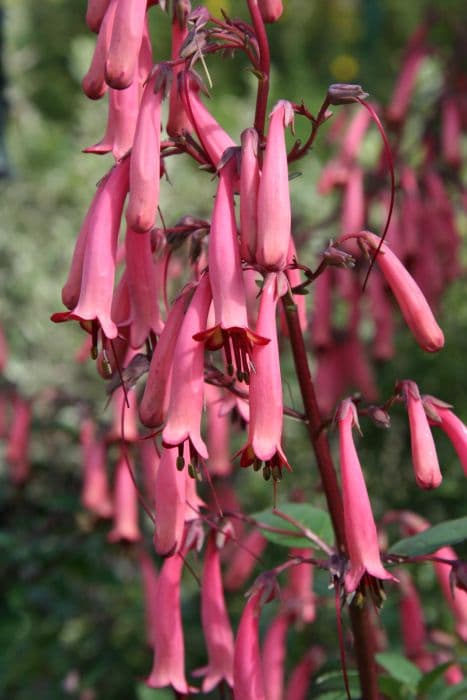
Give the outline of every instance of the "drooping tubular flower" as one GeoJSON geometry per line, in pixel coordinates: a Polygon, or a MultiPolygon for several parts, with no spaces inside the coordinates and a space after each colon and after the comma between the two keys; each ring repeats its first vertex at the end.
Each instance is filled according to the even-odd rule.
{"type": "Polygon", "coordinates": [[[437,456],[435,444],[417,385],[412,380],[405,380],[400,383],[400,389],[406,403],[409,418],[412,458],[414,471],[417,483],[421,488],[429,489],[438,487],[441,483],[442,477],[437,456]]]}
{"type": "Polygon", "coordinates": [[[262,605],[263,590],[259,588],[251,596],[247,602],[241,618],[235,642],[234,663],[234,700],[240,700],[266,700],[263,670],[261,659],[259,640],[259,621],[262,605]]]}
{"type": "Polygon", "coordinates": [[[208,458],[207,448],[201,436],[200,428],[204,397],[204,347],[193,338],[201,331],[205,329],[211,300],[211,290],[208,277],[205,273],[199,282],[184,318],[178,337],[173,356],[173,372],[171,381],[170,398],[166,424],[162,433],[163,443],[168,446],[179,446],[181,462],[183,458],[182,450],[184,441],[189,440],[191,464],[196,467],[198,455],[204,459],[208,458]]]}
{"type": "Polygon", "coordinates": [[[75,306],[71,311],[55,313],[51,316],[53,322],[61,322],[73,319],[83,322],[88,321],[97,321],[108,339],[116,338],[118,330],[111,317],[111,310],[114,285],[117,243],[124,200],[128,191],[129,159],[125,158],[112,168],[108,174],[100,183],[83,228],[86,232],[78,241],[79,252],[73,260],[73,277],[68,302],[73,301],[75,306]],[[79,298],[76,297],[79,289],[79,298]]]}
{"type": "Polygon", "coordinates": [[[265,278],[262,290],[258,320],[256,331],[262,337],[271,340],[267,345],[256,345],[253,351],[253,362],[255,369],[251,376],[250,387],[250,419],[247,445],[242,451],[241,466],[245,467],[254,463],[255,468],[260,468],[262,462],[266,463],[262,474],[268,479],[272,474],[275,479],[280,479],[282,467],[290,468],[281,445],[283,417],[283,404],[279,354],[276,325],[276,309],[279,296],[279,273],[269,273],[265,278]]]}
{"type": "Polygon", "coordinates": [[[208,653],[208,665],[203,671],[204,679],[202,689],[203,693],[208,693],[223,680],[231,687],[233,686],[233,668],[234,638],[225,604],[221,574],[219,550],[217,546],[215,533],[211,533],[208,539],[205,556],[201,589],[201,617],[204,636],[208,653]]]}
{"type": "Polygon", "coordinates": [[[431,424],[439,426],[446,434],[452,443],[461,462],[464,472],[467,477],[467,427],[462,420],[457,417],[452,410],[452,406],[432,396],[427,395],[423,395],[422,398],[423,405],[431,424]]]}
{"type": "Polygon", "coordinates": [[[160,571],[156,589],[156,598],[159,604],[159,613],[154,623],[153,634],[155,650],[152,670],[145,683],[150,687],[158,688],[170,685],[180,694],[187,694],[191,690],[187,683],[184,670],[185,656],[181,610],[180,591],[184,559],[178,554],[171,557],[166,558],[160,571]]]}
{"type": "Polygon", "coordinates": [[[152,333],[158,335],[162,332],[163,326],[160,316],[156,270],[151,247],[151,235],[149,231],[141,233],[128,229],[126,235],[125,243],[126,253],[126,270],[131,312],[130,335],[130,343],[133,348],[139,348],[152,333]]]}
{"type": "Polygon", "coordinates": [[[265,636],[262,648],[262,655],[263,673],[266,695],[267,700],[279,700],[283,699],[287,634],[291,619],[289,612],[281,611],[274,618],[268,628],[265,636]]]}
{"type": "Polygon", "coordinates": [[[139,413],[142,423],[148,427],[159,427],[165,420],[167,413],[170,387],[173,364],[173,355],[178,336],[184,317],[187,305],[187,297],[188,289],[177,298],[173,304],[164,327],[157,344],[152,357],[144,393],[139,406],[139,413]]]}
{"type": "Polygon", "coordinates": [[[177,469],[177,449],[167,447],[163,449],[155,480],[154,502],[156,511],[155,518],[154,544],[157,554],[164,556],[171,556],[178,551],[181,545],[183,536],[185,517],[186,483],[186,475],[184,470],[177,469]]]}
{"type": "MultiPolygon", "coordinates": [[[[401,262],[385,243],[383,243],[377,256],[376,261],[387,283],[395,296],[405,320],[420,346],[428,352],[436,352],[444,346],[444,335],[437,323],[429,306],[420,288],[401,262]]],[[[380,238],[371,232],[365,231],[358,234],[358,239],[366,242],[373,251],[377,250],[380,243],[380,238]]]]}
{"type": "Polygon", "coordinates": [[[141,540],[141,532],[139,528],[138,517],[138,499],[136,489],[130,471],[133,467],[128,454],[122,449],[115,471],[114,498],[114,526],[108,536],[109,541],[114,542],[120,541],[135,542],[141,540]]]}
{"type": "Polygon", "coordinates": [[[291,209],[289,188],[287,154],[285,138],[285,128],[293,122],[293,107],[288,101],[280,100],[270,114],[270,124],[264,156],[263,167],[258,192],[257,229],[257,240],[256,261],[267,270],[282,270],[286,266],[291,234],[291,209]]]}
{"type": "Polygon", "coordinates": [[[249,383],[253,346],[267,344],[268,340],[248,328],[247,308],[235,219],[233,196],[234,180],[236,176],[236,163],[234,158],[230,158],[220,171],[219,180],[212,217],[208,254],[209,276],[212,292],[216,326],[194,336],[196,340],[205,341],[207,348],[213,350],[224,347],[228,373],[233,374],[235,367],[238,380],[249,383]]]}
{"type": "Polygon", "coordinates": [[[394,576],[385,570],[381,561],[379,548],[377,531],[360,463],[353,440],[352,431],[353,426],[358,426],[358,418],[356,408],[351,399],[345,399],[339,407],[336,418],[339,435],[339,448],[343,498],[345,531],[350,567],[345,577],[345,588],[348,593],[354,592],[360,584],[363,577],[369,575],[382,580],[396,580],[394,576]]]}
{"type": "Polygon", "coordinates": [[[224,130],[210,113],[201,100],[194,80],[185,72],[182,82],[183,86],[182,92],[183,102],[187,114],[199,140],[203,148],[207,154],[214,168],[216,168],[222,156],[227,148],[235,147],[236,145],[232,138],[224,130]]]}
{"type": "MultiPolygon", "coordinates": [[[[177,78],[183,70],[183,64],[176,64],[173,69],[173,77],[170,89],[168,117],[166,128],[167,133],[171,136],[181,135],[185,132],[188,133],[193,129],[184,107],[181,92],[181,82],[177,78]]],[[[171,28],[171,56],[172,60],[178,59],[179,55],[180,49],[188,33],[186,23],[187,17],[191,8],[190,0],[177,0],[173,4],[173,14],[171,28]]]]}
{"type": "Polygon", "coordinates": [[[86,12],[86,24],[91,31],[96,33],[98,32],[109,3],[109,0],[88,0],[86,12]]]}
{"type": "Polygon", "coordinates": [[[161,106],[167,84],[167,68],[161,63],[146,85],[140,106],[130,158],[130,170],[129,199],[126,214],[126,218],[129,228],[137,232],[147,231],[154,226],[159,199],[160,181],[160,148],[161,106]]]}

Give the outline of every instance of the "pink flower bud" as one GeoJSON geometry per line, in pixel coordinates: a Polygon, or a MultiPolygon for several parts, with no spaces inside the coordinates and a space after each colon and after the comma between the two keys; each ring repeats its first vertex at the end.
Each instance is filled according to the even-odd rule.
{"type": "Polygon", "coordinates": [[[231,138],[222,128],[210,113],[201,101],[197,92],[188,85],[188,79],[186,79],[184,84],[183,95],[184,106],[197,135],[213,166],[216,168],[222,157],[226,149],[237,146],[231,138]]]}
{"type": "Polygon", "coordinates": [[[86,23],[90,30],[95,33],[99,32],[100,27],[108,6],[110,0],[88,0],[86,14],[86,23]]]}
{"type": "MultiPolygon", "coordinates": [[[[386,281],[396,298],[403,316],[407,324],[421,347],[428,352],[436,352],[444,346],[444,335],[437,323],[423,294],[413,278],[387,245],[383,243],[376,259],[378,265],[386,281]]],[[[375,234],[366,231],[359,234],[359,239],[366,241],[372,250],[377,250],[380,240],[375,234]]]]}
{"type": "Polygon", "coordinates": [[[273,23],[277,21],[281,16],[283,12],[283,4],[282,0],[258,0],[258,6],[264,23],[273,23]]]}
{"type": "Polygon", "coordinates": [[[248,262],[255,262],[257,227],[257,202],[260,174],[258,156],[258,132],[253,128],[247,128],[241,135],[241,159],[240,182],[240,226],[241,248],[241,257],[248,262]]]}
{"type": "Polygon", "coordinates": [[[358,420],[355,406],[350,399],[346,399],[341,404],[336,417],[339,434],[339,445],[344,511],[344,520],[350,568],[345,577],[345,590],[350,593],[356,590],[364,576],[368,574],[378,579],[397,580],[394,576],[385,570],[381,561],[378,542],[378,536],[364,479],[352,435],[352,429],[354,425],[358,426],[358,420]]]}
{"type": "Polygon", "coordinates": [[[467,477],[467,427],[453,412],[448,404],[432,396],[424,395],[422,399],[425,410],[432,425],[437,425],[444,431],[452,443],[461,462],[464,472],[467,477]]]}
{"type": "Polygon", "coordinates": [[[442,478],[439,466],[435,445],[417,385],[413,381],[405,380],[401,383],[401,390],[407,406],[409,419],[411,443],[412,459],[415,476],[418,486],[425,489],[437,488],[441,484],[442,478]]]}
{"type": "Polygon", "coordinates": [[[291,231],[291,211],[288,174],[287,152],[285,138],[285,128],[293,122],[293,109],[290,103],[282,100],[277,103],[270,115],[270,124],[264,156],[263,167],[258,193],[257,226],[258,224],[256,259],[259,264],[268,270],[282,270],[286,265],[289,248],[291,231]]]}
{"type": "Polygon", "coordinates": [[[105,79],[105,62],[110,43],[112,33],[112,29],[118,0],[110,0],[106,11],[100,26],[96,44],[89,69],[82,81],[82,87],[85,94],[91,99],[99,99],[104,95],[108,88],[105,79]]]}
{"type": "Polygon", "coordinates": [[[136,66],[145,24],[146,0],[118,0],[112,30],[111,39],[105,65],[105,78],[108,85],[116,89],[123,89],[128,87],[134,79],[136,66]]]}
{"type": "Polygon", "coordinates": [[[421,602],[416,589],[409,574],[404,570],[400,569],[398,573],[401,591],[400,606],[400,618],[402,637],[405,653],[409,659],[415,660],[423,654],[425,645],[427,640],[427,635],[421,602]]]}

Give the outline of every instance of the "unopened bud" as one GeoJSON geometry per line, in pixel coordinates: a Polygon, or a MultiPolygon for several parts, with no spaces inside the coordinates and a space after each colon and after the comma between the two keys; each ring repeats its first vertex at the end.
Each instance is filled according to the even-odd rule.
{"type": "Polygon", "coordinates": [[[330,244],[323,252],[323,257],[325,260],[327,265],[332,266],[347,268],[351,268],[355,267],[355,260],[353,256],[342,250],[337,248],[330,244]]]}
{"type": "Polygon", "coordinates": [[[378,406],[372,405],[368,407],[368,415],[377,426],[383,428],[389,428],[391,424],[391,420],[389,414],[385,410],[378,406]]]}
{"type": "Polygon", "coordinates": [[[352,103],[359,99],[364,99],[368,97],[368,93],[365,93],[360,85],[352,84],[339,83],[330,85],[327,93],[329,104],[334,105],[338,105],[352,103]]]}

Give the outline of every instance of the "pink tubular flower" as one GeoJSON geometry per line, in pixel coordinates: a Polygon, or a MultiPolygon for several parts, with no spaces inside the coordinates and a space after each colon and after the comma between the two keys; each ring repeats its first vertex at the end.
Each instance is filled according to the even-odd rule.
{"type": "Polygon", "coordinates": [[[165,560],[159,574],[156,592],[156,598],[158,602],[158,615],[155,621],[154,630],[155,649],[153,666],[146,683],[149,687],[158,688],[170,685],[180,694],[186,694],[192,689],[188,687],[184,672],[185,656],[180,601],[181,578],[183,569],[183,558],[178,554],[165,560]]]}
{"type": "Polygon", "coordinates": [[[258,156],[258,132],[253,128],[249,128],[241,133],[241,158],[240,181],[240,223],[241,257],[248,262],[255,262],[257,229],[257,200],[260,175],[258,156]]]}
{"type": "Polygon", "coordinates": [[[457,100],[454,96],[448,96],[444,98],[442,105],[442,117],[441,140],[442,151],[445,162],[452,166],[458,168],[462,162],[461,152],[462,116],[457,100]]]}
{"type": "Polygon", "coordinates": [[[82,88],[87,97],[94,100],[99,99],[104,95],[108,88],[105,79],[105,62],[110,43],[114,18],[118,0],[110,0],[100,25],[96,44],[89,69],[82,81],[82,88]]]}
{"type": "Polygon", "coordinates": [[[209,659],[207,668],[202,671],[204,678],[202,688],[203,693],[208,693],[224,680],[231,688],[233,684],[233,668],[234,638],[225,604],[222,583],[219,553],[216,543],[216,533],[211,533],[208,539],[205,556],[201,589],[201,613],[202,625],[209,659]]]}
{"type": "Polygon", "coordinates": [[[5,453],[5,460],[10,467],[10,473],[11,479],[15,485],[19,486],[25,483],[29,476],[30,471],[29,450],[30,434],[32,414],[31,402],[18,395],[15,395],[13,405],[13,413],[5,453]]]}
{"type": "Polygon", "coordinates": [[[232,471],[232,462],[230,452],[230,421],[227,415],[221,415],[223,393],[219,388],[211,385],[206,385],[205,389],[207,401],[207,442],[209,455],[208,466],[210,475],[223,476],[228,476],[232,471]]]}
{"type": "Polygon", "coordinates": [[[265,23],[273,23],[277,21],[281,16],[283,12],[283,4],[282,0],[258,0],[258,4],[262,18],[265,23]]]}
{"type": "MultiPolygon", "coordinates": [[[[400,261],[384,242],[376,259],[378,265],[387,283],[395,296],[405,320],[420,346],[428,352],[436,352],[444,346],[444,335],[437,323],[429,306],[423,294],[415,281],[400,261]]],[[[372,250],[377,250],[380,243],[380,238],[372,233],[365,231],[359,234],[359,239],[365,241],[372,250]]]]}
{"type": "Polygon", "coordinates": [[[160,455],[156,447],[155,441],[152,439],[141,439],[138,444],[142,467],[142,475],[144,487],[145,500],[152,506],[154,506],[155,489],[156,477],[160,463],[160,455]]]}
{"type": "Polygon", "coordinates": [[[86,14],[86,23],[91,31],[97,33],[99,30],[110,0],[88,0],[86,14]]]}
{"type": "MultiPolygon", "coordinates": [[[[445,598],[452,611],[455,621],[455,625],[457,633],[464,642],[467,642],[467,592],[461,589],[456,588],[453,595],[450,581],[451,565],[434,561],[433,565],[445,598]]],[[[449,560],[457,560],[458,556],[452,547],[446,545],[435,552],[435,556],[449,560]]]]}
{"type": "Polygon", "coordinates": [[[262,648],[262,656],[263,674],[265,689],[265,695],[267,700],[282,700],[284,687],[284,667],[286,655],[286,639],[291,617],[288,613],[280,612],[272,621],[269,626],[265,636],[262,648]]]}
{"type": "Polygon", "coordinates": [[[271,270],[282,270],[286,265],[289,248],[291,231],[291,212],[288,173],[287,153],[285,139],[285,128],[292,123],[294,114],[292,106],[289,102],[281,100],[276,105],[270,115],[270,124],[264,156],[263,169],[258,191],[257,214],[257,242],[256,261],[265,268],[271,270]]]}
{"type": "Polygon", "coordinates": [[[426,25],[421,25],[410,39],[405,59],[400,73],[389,105],[387,109],[387,118],[392,121],[398,123],[403,121],[405,117],[418,73],[419,73],[422,61],[427,53],[424,43],[427,31],[426,25]]]}
{"type": "Polygon", "coordinates": [[[195,131],[214,168],[216,168],[222,156],[227,148],[236,147],[235,143],[227,133],[222,128],[206,108],[199,97],[198,90],[193,89],[188,77],[185,73],[182,93],[184,106],[195,131]]]}
{"type": "Polygon", "coordinates": [[[138,522],[138,504],[137,493],[129,470],[133,468],[128,454],[122,451],[115,470],[114,501],[114,526],[108,536],[110,542],[124,541],[129,542],[138,542],[141,538],[141,534],[138,522]]]}
{"type": "MultiPolygon", "coordinates": [[[[169,101],[168,120],[166,126],[167,133],[171,136],[181,135],[185,132],[188,133],[193,129],[184,107],[182,97],[180,93],[181,87],[178,77],[183,72],[183,64],[176,64],[173,69],[173,77],[170,89],[169,101]]],[[[178,59],[181,46],[185,40],[188,33],[186,25],[186,21],[190,6],[190,2],[183,1],[174,3],[172,23],[171,26],[171,56],[172,60],[178,59]]]]}
{"type": "Polygon", "coordinates": [[[187,293],[182,293],[173,304],[164,327],[157,344],[152,357],[145,389],[139,408],[139,413],[142,423],[148,427],[159,427],[164,422],[167,412],[174,351],[178,336],[185,314],[187,303],[187,293]]]}
{"type": "Polygon", "coordinates": [[[55,323],[72,319],[82,321],[98,320],[105,336],[110,339],[116,338],[118,333],[117,328],[111,317],[111,311],[115,271],[115,262],[121,214],[128,187],[129,160],[125,159],[118,163],[100,183],[91,207],[83,253],[82,273],[79,298],[72,311],[53,314],[52,319],[55,323]]]}
{"type": "Polygon", "coordinates": [[[167,448],[163,449],[155,481],[154,501],[156,514],[154,536],[154,544],[157,554],[164,556],[171,556],[180,549],[183,535],[185,516],[186,482],[185,470],[177,468],[177,448],[167,448]]]}
{"type": "Polygon", "coordinates": [[[118,0],[112,30],[111,38],[105,64],[105,78],[108,85],[116,89],[123,89],[128,87],[134,79],[136,66],[145,24],[146,0],[118,0]]]}
{"type": "Polygon", "coordinates": [[[235,642],[233,680],[234,700],[266,700],[263,670],[261,660],[259,640],[259,619],[261,611],[263,590],[261,588],[252,594],[246,604],[242,614],[235,642]]]}
{"type": "Polygon", "coordinates": [[[126,214],[126,218],[129,228],[137,232],[146,232],[154,226],[159,199],[160,179],[160,145],[161,107],[163,92],[162,86],[158,86],[160,81],[164,82],[164,68],[159,66],[155,74],[146,85],[140,107],[130,159],[129,199],[126,214]]]}
{"type": "Polygon", "coordinates": [[[324,651],[319,647],[312,647],[295,667],[292,671],[288,682],[286,688],[284,700],[305,700],[309,697],[308,692],[311,676],[324,661],[324,651]]]}
{"type": "Polygon", "coordinates": [[[423,405],[431,424],[440,427],[446,434],[452,443],[461,462],[464,472],[467,477],[467,426],[453,412],[450,405],[432,396],[424,395],[422,398],[423,405]]]}
{"type": "Polygon", "coordinates": [[[258,462],[265,462],[265,469],[276,478],[280,478],[282,467],[290,468],[281,445],[283,414],[282,388],[276,325],[276,308],[279,295],[277,273],[270,273],[266,276],[262,290],[257,328],[256,332],[262,337],[271,339],[268,345],[257,345],[253,352],[253,363],[256,371],[251,375],[250,392],[250,416],[248,442],[242,452],[241,466],[245,467],[258,462]]]}
{"type": "Polygon", "coordinates": [[[0,373],[2,373],[6,366],[8,358],[8,349],[5,335],[2,326],[0,326],[0,373]]]}
{"type": "Polygon", "coordinates": [[[200,428],[204,396],[204,347],[194,339],[195,335],[205,329],[211,298],[211,292],[208,276],[204,275],[199,282],[184,318],[174,350],[173,363],[174,371],[172,376],[169,405],[166,424],[162,433],[163,443],[168,446],[180,446],[189,439],[190,451],[190,457],[196,467],[198,455],[207,460],[208,455],[207,449],[200,433],[200,428]]]}
{"type": "Polygon", "coordinates": [[[353,440],[352,429],[354,425],[358,426],[358,419],[356,409],[351,399],[345,399],[341,404],[336,417],[339,434],[339,446],[344,512],[344,520],[350,568],[345,577],[345,587],[348,593],[355,591],[360,584],[363,577],[367,574],[379,579],[396,581],[395,577],[384,569],[380,556],[377,532],[366,487],[358,457],[353,440]]]}
{"type": "Polygon", "coordinates": [[[410,429],[412,459],[415,476],[418,486],[425,489],[437,488],[441,484],[442,478],[434,442],[422,401],[417,385],[412,380],[405,380],[399,384],[406,403],[408,412],[410,429]]]}
{"type": "Polygon", "coordinates": [[[158,335],[162,332],[163,326],[160,316],[156,270],[151,247],[151,232],[137,233],[128,228],[125,241],[127,270],[127,281],[129,293],[131,313],[130,334],[130,343],[133,348],[139,348],[147,339],[151,333],[158,335]]]}
{"type": "Polygon", "coordinates": [[[235,160],[231,158],[221,169],[212,217],[208,255],[209,273],[215,316],[215,326],[195,335],[195,340],[205,341],[208,349],[213,350],[224,347],[228,373],[232,375],[235,367],[238,380],[249,383],[251,359],[254,345],[264,345],[269,341],[249,330],[248,325],[246,301],[238,243],[233,200],[233,187],[236,170],[235,160]]]}
{"type": "Polygon", "coordinates": [[[113,507],[108,485],[105,455],[106,457],[105,446],[101,440],[96,440],[94,424],[91,419],[85,419],[81,426],[80,432],[83,466],[83,481],[81,499],[83,506],[101,518],[112,517],[113,507]]]}
{"type": "Polygon", "coordinates": [[[133,142],[134,133],[139,106],[139,88],[136,82],[128,88],[122,91],[111,89],[109,91],[109,101],[107,127],[104,136],[101,141],[82,150],[86,153],[103,154],[111,152],[117,161],[130,149],[133,142]]]}
{"type": "Polygon", "coordinates": [[[427,640],[427,635],[421,602],[416,589],[409,574],[401,568],[398,572],[400,583],[401,596],[400,601],[400,618],[402,639],[406,656],[417,664],[417,660],[423,657],[425,652],[424,648],[427,640]]]}

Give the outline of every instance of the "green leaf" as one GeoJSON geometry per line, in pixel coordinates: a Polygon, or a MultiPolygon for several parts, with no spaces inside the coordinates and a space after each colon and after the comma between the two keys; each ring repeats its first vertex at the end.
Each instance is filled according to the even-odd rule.
{"type": "Polygon", "coordinates": [[[423,676],[420,681],[418,685],[417,691],[420,696],[425,694],[445,671],[455,662],[453,661],[448,661],[437,666],[423,676]]]}
{"type": "Polygon", "coordinates": [[[447,545],[452,545],[467,540],[467,516],[457,519],[443,522],[411,537],[405,538],[397,542],[390,548],[389,553],[405,556],[418,556],[433,553],[441,547],[447,545]]]}
{"type": "Polygon", "coordinates": [[[422,677],[422,672],[412,663],[403,656],[399,654],[391,652],[382,652],[375,655],[375,657],[379,665],[383,667],[389,674],[393,678],[405,685],[415,688],[422,677]]]}
{"type": "Polygon", "coordinates": [[[464,700],[467,696],[467,680],[465,680],[460,683],[446,688],[441,691],[437,696],[437,700],[464,700]]]}
{"type": "Polygon", "coordinates": [[[407,687],[394,678],[386,675],[387,676],[380,676],[378,679],[378,685],[379,689],[384,695],[389,700],[407,700],[407,687]]]}
{"type": "MultiPolygon", "coordinates": [[[[279,510],[310,530],[330,546],[333,541],[333,532],[330,517],[326,512],[309,504],[301,503],[287,503],[279,506],[279,510]]],[[[269,509],[253,514],[253,518],[257,521],[260,528],[262,524],[283,530],[290,531],[291,535],[277,533],[263,529],[262,533],[266,539],[276,544],[287,547],[318,548],[314,543],[300,534],[295,527],[269,509]]]]}
{"type": "Polygon", "coordinates": [[[138,700],[173,700],[174,695],[171,690],[166,688],[156,689],[150,688],[144,684],[140,684],[137,688],[137,696],[138,700]]]}

